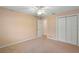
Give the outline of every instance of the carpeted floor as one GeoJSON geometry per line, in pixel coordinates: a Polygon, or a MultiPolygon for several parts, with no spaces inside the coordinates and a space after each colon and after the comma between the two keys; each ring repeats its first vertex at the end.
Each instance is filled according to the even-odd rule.
{"type": "Polygon", "coordinates": [[[0,48],[0,52],[4,53],[2,52],[7,53],[27,53],[25,52],[30,53],[63,53],[67,52],[68,54],[68,52],[72,53],[73,52],[77,52],[78,53],[79,51],[79,47],[77,46],[72,45],[60,42],[53,40],[45,38],[40,38],[42,39],[36,39],[25,41],[25,42],[14,45],[4,48],[0,48]]]}

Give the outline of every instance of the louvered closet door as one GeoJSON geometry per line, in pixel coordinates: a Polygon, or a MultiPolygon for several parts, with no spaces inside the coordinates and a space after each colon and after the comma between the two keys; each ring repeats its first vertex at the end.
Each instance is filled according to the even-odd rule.
{"type": "Polygon", "coordinates": [[[60,42],[61,41],[65,42],[66,41],[65,36],[66,36],[65,33],[66,35],[65,28],[66,30],[65,25],[65,17],[58,17],[57,22],[57,38],[60,42]]]}
{"type": "Polygon", "coordinates": [[[77,38],[78,40],[77,35],[77,16],[75,15],[73,16],[67,16],[66,21],[66,39],[67,43],[73,44],[77,45],[77,38]]]}

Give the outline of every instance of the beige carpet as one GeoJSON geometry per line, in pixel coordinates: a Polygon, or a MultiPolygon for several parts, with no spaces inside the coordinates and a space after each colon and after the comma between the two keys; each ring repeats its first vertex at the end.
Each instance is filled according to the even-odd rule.
{"type": "Polygon", "coordinates": [[[24,43],[17,44],[9,47],[3,48],[0,49],[0,52],[4,52],[13,53],[13,52],[17,53],[18,51],[18,53],[23,52],[21,53],[25,52],[24,53],[26,52],[31,53],[53,53],[51,52],[55,53],[64,52],[62,53],[67,52],[77,52],[78,54],[79,50],[79,47],[77,46],[72,45],[60,42],[49,39],[43,38],[41,39],[35,39],[23,42],[24,43]]]}

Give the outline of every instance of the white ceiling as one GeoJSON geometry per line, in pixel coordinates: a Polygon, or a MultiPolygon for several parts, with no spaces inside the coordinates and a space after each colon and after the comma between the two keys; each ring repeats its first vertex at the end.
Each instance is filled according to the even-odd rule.
{"type": "Polygon", "coordinates": [[[19,12],[27,13],[37,16],[44,16],[54,14],[60,13],[65,11],[77,9],[79,8],[79,6],[7,6],[3,7],[6,8],[19,12]],[[43,12],[40,12],[41,11],[43,12]]]}

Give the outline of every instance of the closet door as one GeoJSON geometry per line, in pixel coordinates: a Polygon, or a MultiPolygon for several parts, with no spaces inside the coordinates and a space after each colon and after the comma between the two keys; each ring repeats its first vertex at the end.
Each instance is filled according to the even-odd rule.
{"type": "Polygon", "coordinates": [[[66,30],[65,32],[66,27],[65,24],[66,26],[65,21],[65,17],[58,17],[57,22],[57,38],[60,42],[61,41],[65,42],[66,40],[65,38],[66,34],[66,30]]]}
{"type": "Polygon", "coordinates": [[[68,16],[66,20],[66,42],[69,43],[73,43],[71,42],[72,38],[72,30],[71,32],[72,28],[72,17],[70,17],[68,16]]]}
{"type": "Polygon", "coordinates": [[[66,20],[67,18],[66,22],[67,26],[66,24],[66,39],[67,43],[73,44],[77,45],[77,38],[78,40],[77,35],[77,16],[75,15],[73,16],[67,16],[66,20]]]}
{"type": "Polygon", "coordinates": [[[43,35],[43,20],[38,19],[37,22],[37,37],[42,37],[43,35]]]}

